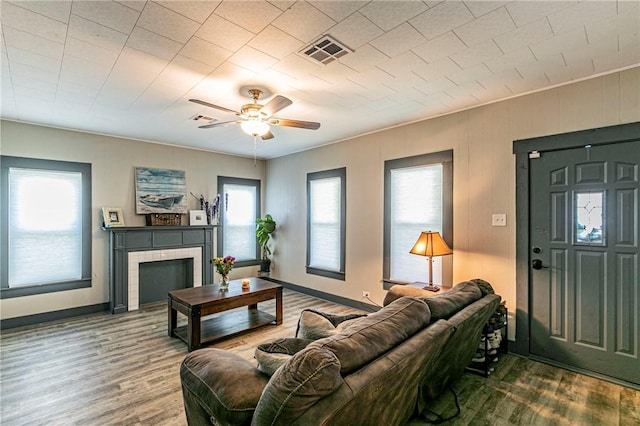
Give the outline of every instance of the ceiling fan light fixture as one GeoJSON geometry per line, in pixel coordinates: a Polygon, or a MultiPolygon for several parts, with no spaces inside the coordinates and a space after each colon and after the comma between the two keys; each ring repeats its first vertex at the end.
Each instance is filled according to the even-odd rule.
{"type": "Polygon", "coordinates": [[[256,136],[262,136],[269,132],[270,128],[269,124],[258,119],[249,119],[240,123],[242,130],[249,135],[256,136]]]}

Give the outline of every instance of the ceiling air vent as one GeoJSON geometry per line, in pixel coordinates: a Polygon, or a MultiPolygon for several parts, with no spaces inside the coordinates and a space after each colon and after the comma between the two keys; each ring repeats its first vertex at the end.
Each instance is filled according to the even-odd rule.
{"type": "Polygon", "coordinates": [[[191,120],[204,123],[210,123],[216,120],[215,118],[207,116],[201,114],[197,114],[193,116],[189,119],[191,120]]]}
{"type": "Polygon", "coordinates": [[[302,49],[300,53],[314,60],[323,64],[327,64],[347,54],[350,50],[345,46],[339,42],[327,35],[325,35],[310,45],[302,49]]]}

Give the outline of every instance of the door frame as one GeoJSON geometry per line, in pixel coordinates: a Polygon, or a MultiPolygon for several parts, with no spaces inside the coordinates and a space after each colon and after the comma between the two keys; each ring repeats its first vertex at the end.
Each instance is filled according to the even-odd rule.
{"type": "Polygon", "coordinates": [[[530,314],[531,310],[529,294],[530,290],[530,250],[529,221],[530,213],[529,208],[530,185],[529,153],[552,151],[583,147],[588,144],[593,146],[636,141],[640,138],[640,122],[618,125],[519,140],[513,141],[513,151],[516,163],[516,316],[516,338],[514,352],[522,356],[535,358],[530,354],[530,314]]]}

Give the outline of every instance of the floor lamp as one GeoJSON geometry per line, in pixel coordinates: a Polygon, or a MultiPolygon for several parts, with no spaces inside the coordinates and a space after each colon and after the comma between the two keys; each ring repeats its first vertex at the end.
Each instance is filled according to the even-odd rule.
{"type": "Polygon", "coordinates": [[[414,254],[428,257],[429,267],[429,281],[427,286],[423,287],[423,289],[435,292],[440,290],[440,288],[433,285],[432,270],[433,256],[440,256],[452,254],[452,251],[442,238],[439,232],[435,231],[426,231],[421,233],[418,239],[410,251],[411,254],[414,254]]]}

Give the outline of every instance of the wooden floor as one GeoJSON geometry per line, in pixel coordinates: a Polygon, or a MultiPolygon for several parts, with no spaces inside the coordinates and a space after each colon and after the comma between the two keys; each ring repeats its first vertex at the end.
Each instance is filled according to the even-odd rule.
{"type": "MultiPolygon", "coordinates": [[[[0,425],[163,425],[186,426],[179,377],[179,366],[187,351],[184,342],[167,336],[167,315],[165,303],[146,306],[138,311],[119,315],[97,314],[25,328],[4,331],[0,336],[0,425]]],[[[640,392],[515,356],[506,356],[497,363],[495,373],[487,379],[467,373],[454,386],[462,407],[461,414],[446,425],[640,425],[640,392]]],[[[284,290],[284,323],[280,326],[268,326],[213,345],[236,353],[253,362],[254,346],[269,339],[294,336],[300,311],[307,307],[339,314],[358,312],[352,309],[291,291],[284,290]]],[[[453,397],[447,394],[431,404],[432,410],[445,415],[454,412],[453,397]]],[[[276,308],[274,301],[260,303],[260,308],[269,312],[276,308]]],[[[425,424],[413,420],[411,426],[425,424]]]]}

